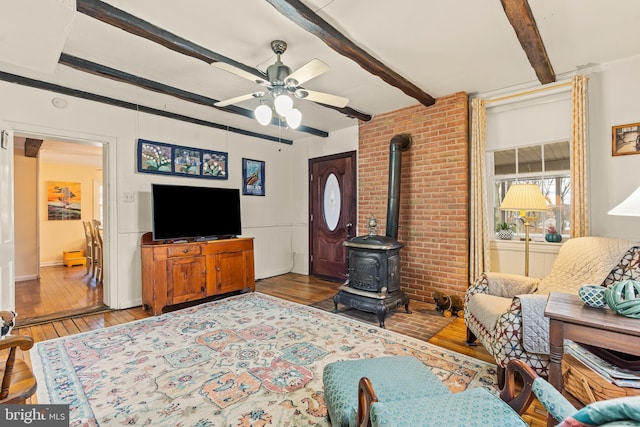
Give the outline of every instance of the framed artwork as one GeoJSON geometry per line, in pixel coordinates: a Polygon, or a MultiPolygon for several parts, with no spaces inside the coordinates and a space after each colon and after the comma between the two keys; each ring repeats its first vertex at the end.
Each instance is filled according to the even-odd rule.
{"type": "Polygon", "coordinates": [[[199,150],[183,147],[174,146],[173,150],[174,160],[174,172],[178,174],[195,175],[199,176],[201,169],[201,151],[199,150]]]}
{"type": "Polygon", "coordinates": [[[173,152],[172,145],[138,139],[138,171],[148,173],[169,174],[173,174],[173,152]]]}
{"type": "Polygon", "coordinates": [[[265,162],[263,161],[242,158],[243,195],[265,196],[265,162]]]}
{"type": "Polygon", "coordinates": [[[223,152],[209,151],[203,151],[202,160],[202,175],[207,177],[219,179],[227,179],[228,154],[223,152]]]}
{"type": "Polygon", "coordinates": [[[612,129],[612,155],[614,156],[634,154],[640,154],[640,123],[634,123],[625,125],[613,126],[612,129]]]}
{"type": "Polygon", "coordinates": [[[81,183],[57,181],[48,181],[46,185],[47,191],[47,198],[48,220],[81,220],[81,183]]]}
{"type": "Polygon", "coordinates": [[[228,153],[224,152],[212,151],[145,140],[138,138],[137,157],[137,172],[170,175],[175,175],[200,178],[217,179],[228,179],[228,153]]]}

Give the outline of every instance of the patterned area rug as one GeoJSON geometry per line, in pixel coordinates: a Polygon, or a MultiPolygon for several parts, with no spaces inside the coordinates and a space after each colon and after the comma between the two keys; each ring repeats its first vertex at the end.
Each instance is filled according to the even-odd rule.
{"type": "Polygon", "coordinates": [[[495,391],[495,366],[397,333],[320,310],[258,293],[248,293],[157,316],[100,330],[37,343],[30,355],[38,380],[38,403],[69,403],[71,412],[70,426],[119,425],[184,426],[329,426],[322,391],[322,370],[327,363],[337,360],[376,357],[387,355],[413,355],[431,368],[453,392],[458,392],[471,387],[485,386],[495,391]]]}

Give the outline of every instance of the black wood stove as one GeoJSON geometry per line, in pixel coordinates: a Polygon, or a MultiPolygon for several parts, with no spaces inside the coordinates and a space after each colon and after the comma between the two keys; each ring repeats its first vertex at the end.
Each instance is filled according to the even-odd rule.
{"type": "Polygon", "coordinates": [[[340,303],[359,310],[374,313],[379,321],[380,327],[384,328],[384,321],[388,312],[404,305],[407,313],[411,313],[409,309],[409,298],[400,288],[400,250],[404,245],[397,240],[400,188],[400,171],[401,151],[407,150],[411,144],[411,135],[402,134],[392,137],[390,148],[389,187],[387,217],[386,236],[380,236],[376,234],[377,222],[373,216],[369,219],[369,235],[355,237],[344,243],[348,251],[348,279],[340,288],[338,293],[334,297],[334,312],[336,312],[340,303]]]}

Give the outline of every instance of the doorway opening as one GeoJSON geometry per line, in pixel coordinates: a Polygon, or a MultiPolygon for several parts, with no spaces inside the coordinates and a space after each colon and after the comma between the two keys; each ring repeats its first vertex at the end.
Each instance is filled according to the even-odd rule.
{"type": "Polygon", "coordinates": [[[104,276],[102,272],[106,270],[103,257],[98,258],[95,243],[88,249],[83,222],[94,222],[96,231],[102,233],[105,226],[103,187],[104,154],[102,145],[90,142],[72,142],[48,139],[42,137],[34,138],[16,133],[14,140],[14,211],[15,251],[15,309],[18,314],[17,325],[24,326],[92,312],[108,310],[104,302],[104,276]]]}

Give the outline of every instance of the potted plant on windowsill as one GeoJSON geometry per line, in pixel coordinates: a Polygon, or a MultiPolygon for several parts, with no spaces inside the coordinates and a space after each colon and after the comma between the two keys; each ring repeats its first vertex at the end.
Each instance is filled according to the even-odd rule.
{"type": "Polygon", "coordinates": [[[562,241],[562,236],[557,230],[554,226],[550,226],[549,228],[548,226],[547,232],[545,235],[545,240],[548,242],[552,242],[556,243],[562,241]]]}
{"type": "Polygon", "coordinates": [[[506,222],[504,222],[496,225],[496,231],[498,234],[499,239],[504,240],[511,240],[513,236],[514,226],[514,224],[510,224],[506,222]]]}

